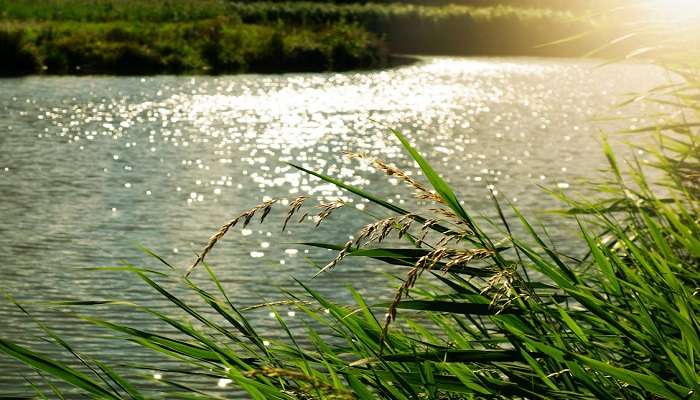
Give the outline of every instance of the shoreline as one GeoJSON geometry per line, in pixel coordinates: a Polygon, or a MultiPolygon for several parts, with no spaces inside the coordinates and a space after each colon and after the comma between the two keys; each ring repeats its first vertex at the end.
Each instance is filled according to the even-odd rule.
{"type": "Polygon", "coordinates": [[[353,70],[383,69],[395,66],[396,55],[573,57],[581,55],[580,47],[595,48],[609,32],[587,36],[582,43],[567,43],[545,47],[536,46],[578,33],[593,26],[590,20],[567,13],[545,9],[505,6],[482,7],[464,6],[431,7],[400,4],[333,4],[281,2],[227,3],[209,1],[210,5],[183,0],[175,9],[151,6],[141,0],[128,0],[124,3],[100,0],[102,8],[88,9],[80,6],[82,0],[62,0],[46,5],[19,1],[14,9],[0,1],[0,58],[10,61],[0,65],[0,76],[53,75],[98,75],[141,76],[170,74],[214,75],[248,73],[338,72],[353,70]]]}
{"type": "MultiPolygon", "coordinates": [[[[484,60],[492,58],[498,60],[508,59],[555,60],[561,62],[574,62],[589,61],[593,63],[598,62],[605,63],[608,58],[585,58],[581,56],[541,56],[502,54],[476,54],[470,55],[430,54],[390,54],[388,64],[371,68],[361,68],[337,70],[323,70],[263,72],[250,71],[235,73],[209,73],[205,72],[197,73],[192,72],[172,73],[112,74],[114,73],[54,74],[41,73],[12,76],[0,75],[0,80],[7,80],[33,78],[55,78],[70,77],[74,78],[89,77],[113,77],[128,78],[151,77],[180,77],[184,78],[191,77],[218,77],[248,75],[279,76],[290,74],[309,74],[361,72],[380,72],[425,63],[428,58],[434,59],[447,58],[484,60]]],[[[628,60],[625,64],[639,64],[644,62],[638,60],[628,60]]]]}

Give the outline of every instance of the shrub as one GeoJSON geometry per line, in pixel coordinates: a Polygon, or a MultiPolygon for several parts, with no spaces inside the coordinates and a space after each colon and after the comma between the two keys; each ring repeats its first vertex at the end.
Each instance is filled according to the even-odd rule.
{"type": "Polygon", "coordinates": [[[21,23],[15,24],[12,31],[4,36],[11,46],[4,45],[2,50],[16,54],[33,56],[34,67],[24,67],[18,64],[25,59],[19,56],[7,57],[17,62],[4,65],[12,73],[44,72],[50,74],[149,74],[178,72],[211,73],[310,71],[375,67],[385,65],[385,51],[375,36],[358,27],[336,26],[332,28],[318,28],[310,27],[294,28],[281,24],[270,26],[243,24],[234,18],[219,17],[214,19],[184,23],[60,23],[36,24],[21,23]],[[334,47],[352,47],[352,52],[344,55],[343,64],[333,64],[334,47]],[[45,71],[38,70],[40,65],[45,66],[45,71]]]}
{"type": "Polygon", "coordinates": [[[55,73],[94,74],[107,73],[125,75],[156,73],[163,70],[164,66],[161,56],[145,46],[130,42],[112,41],[103,41],[98,37],[94,37],[88,34],[75,34],[68,36],[64,36],[56,40],[43,45],[46,56],[45,61],[48,72],[55,73]]]}
{"type": "Polygon", "coordinates": [[[41,65],[35,49],[28,43],[22,32],[0,29],[0,57],[3,61],[0,65],[0,76],[15,76],[29,74],[38,72],[41,65]]]}

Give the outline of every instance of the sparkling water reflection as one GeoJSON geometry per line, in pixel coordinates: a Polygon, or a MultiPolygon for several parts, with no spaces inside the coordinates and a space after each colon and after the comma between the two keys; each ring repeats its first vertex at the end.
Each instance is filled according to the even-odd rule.
{"type": "MultiPolygon", "coordinates": [[[[345,151],[364,152],[395,163],[420,180],[420,173],[382,126],[400,127],[459,191],[467,209],[477,213],[489,211],[488,187],[530,213],[552,206],[537,184],[569,191],[577,190],[576,176],[589,175],[604,164],[595,137],[598,128],[610,128],[612,123],[593,125],[589,119],[606,113],[621,93],[645,89],[662,78],[656,69],[629,65],[598,68],[594,62],[555,60],[430,58],[416,65],[378,72],[265,76],[116,78],[112,77],[31,78],[0,81],[0,251],[4,272],[4,287],[83,351],[123,362],[152,362],[146,352],[127,352],[128,345],[97,340],[101,331],[78,324],[69,307],[58,314],[35,302],[63,299],[103,299],[128,298],[156,308],[166,305],[134,277],[90,268],[125,263],[156,265],[146,260],[136,244],[145,245],[184,270],[212,232],[238,212],[273,197],[285,204],[304,192],[319,201],[343,200],[352,207],[331,217],[332,230],[293,225],[281,233],[282,212],[272,212],[272,222],[235,230],[209,257],[235,301],[244,306],[280,298],[279,290],[297,290],[290,276],[308,280],[314,272],[307,259],[325,263],[333,254],[296,247],[292,242],[317,240],[342,243],[367,220],[364,211],[379,212],[367,203],[293,169],[285,162],[295,162],[389,197],[389,201],[409,208],[416,203],[396,179],[387,179],[366,165],[342,157],[345,151]]],[[[349,262],[328,277],[320,276],[314,286],[342,301],[344,287],[352,282],[371,300],[388,294],[380,266],[349,262]]],[[[6,302],[0,304],[1,336],[56,352],[39,340],[36,327],[6,302]]],[[[0,393],[20,394],[26,389],[14,361],[0,357],[0,393]]],[[[117,307],[100,306],[80,312],[99,313],[105,318],[156,329],[148,317],[117,307]]],[[[252,313],[262,326],[275,331],[275,317],[264,308],[252,313]]],[[[231,382],[222,378],[207,384],[224,390],[231,382]]],[[[567,227],[553,227],[552,236],[567,237],[567,227]]],[[[278,307],[281,314],[295,318],[293,308],[278,307]]],[[[155,371],[152,378],[161,379],[164,373],[155,371]]]]}

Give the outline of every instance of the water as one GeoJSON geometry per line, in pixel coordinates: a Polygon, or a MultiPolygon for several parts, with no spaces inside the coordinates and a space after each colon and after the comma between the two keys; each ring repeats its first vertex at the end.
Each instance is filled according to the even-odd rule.
{"type": "MultiPolygon", "coordinates": [[[[285,162],[294,162],[349,181],[409,210],[415,203],[408,189],[362,164],[342,157],[345,151],[364,152],[391,162],[422,178],[383,125],[400,128],[458,191],[467,211],[490,213],[487,185],[493,185],[498,193],[533,216],[554,204],[537,186],[555,187],[573,194],[580,186],[576,177],[589,176],[605,164],[596,139],[599,129],[616,129],[621,123],[591,123],[591,118],[610,115],[610,108],[625,93],[641,90],[663,81],[658,70],[643,66],[623,65],[598,68],[595,62],[558,60],[429,58],[418,64],[385,71],[333,74],[248,75],[219,77],[37,77],[0,81],[0,256],[3,268],[3,288],[82,351],[120,362],[153,362],[148,352],[130,350],[127,344],[99,341],[102,331],[77,322],[69,306],[50,311],[42,302],[70,299],[127,299],[160,309],[166,304],[133,275],[93,270],[94,266],[130,263],[160,268],[157,262],[144,256],[137,245],[147,246],[183,271],[221,223],[268,198],[279,198],[281,205],[304,193],[312,196],[311,201],[345,200],[348,205],[315,231],[309,223],[280,232],[285,208],[274,211],[264,225],[252,224],[245,230],[236,228],[208,257],[237,303],[247,306],[282,298],[280,290],[298,290],[291,277],[308,281],[315,271],[308,263],[308,258],[324,265],[334,254],[292,244],[299,240],[343,243],[370,219],[361,212],[381,210],[293,169],[285,162]]],[[[382,265],[349,262],[311,284],[340,302],[350,299],[344,288],[352,283],[372,301],[390,295],[382,265]]],[[[39,340],[40,330],[8,302],[0,302],[0,337],[32,345],[54,355],[57,351],[39,340]]],[[[22,378],[28,371],[0,355],[0,394],[18,394],[28,390],[22,378]]],[[[101,306],[78,311],[157,330],[164,327],[126,308],[101,306]]],[[[263,308],[252,316],[273,335],[276,325],[263,308]]],[[[572,238],[571,226],[553,226],[550,232],[555,238],[572,238]]],[[[624,127],[645,122],[631,120],[624,127]]]]}

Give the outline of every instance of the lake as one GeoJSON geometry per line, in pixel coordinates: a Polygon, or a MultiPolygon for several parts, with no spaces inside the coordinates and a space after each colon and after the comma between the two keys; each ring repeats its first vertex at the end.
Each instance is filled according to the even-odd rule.
{"type": "MultiPolygon", "coordinates": [[[[151,363],[152,355],[122,343],[100,341],[105,332],[77,322],[77,314],[93,314],[153,330],[164,329],[149,317],[117,306],[48,309],[47,302],[69,299],[95,300],[126,299],[159,309],[167,304],[133,275],[93,268],[127,264],[164,268],[142,252],[144,245],[184,271],[222,223],[264,200],[278,198],[280,206],[264,224],[232,231],[207,258],[236,302],[244,307],[281,299],[283,290],[300,291],[292,276],[308,282],[316,270],[310,263],[326,264],[335,254],[294,244],[300,241],[343,243],[370,219],[365,213],[382,214],[380,209],[293,169],[285,162],[294,162],[340,178],[410,209],[416,204],[409,189],[357,161],[346,159],[343,152],[364,152],[397,165],[422,178],[385,126],[399,128],[456,189],[468,212],[490,214],[493,209],[487,186],[534,218],[548,218],[542,212],[557,205],[539,186],[575,193],[581,186],[580,176],[590,177],[606,165],[599,146],[599,132],[640,125],[645,121],[594,121],[617,114],[610,107],[624,99],[623,95],[665,82],[659,69],[637,65],[600,66],[598,61],[516,58],[423,58],[419,63],[382,71],[279,75],[116,77],[35,77],[0,80],[0,255],[3,271],[3,291],[12,294],[38,318],[63,335],[81,351],[123,363],[151,363]],[[347,204],[316,229],[309,222],[281,231],[286,202],[306,193],[315,201],[345,200],[347,204]]],[[[349,262],[310,282],[312,286],[339,301],[352,301],[345,288],[351,283],[371,300],[387,299],[396,283],[387,283],[383,265],[349,262]]],[[[52,355],[59,351],[40,340],[41,330],[7,300],[0,302],[0,337],[31,345],[52,355]]],[[[28,388],[21,377],[28,372],[14,361],[0,355],[0,395],[23,394],[28,388]]],[[[251,313],[256,321],[272,335],[279,329],[265,308],[251,313]]],[[[549,233],[565,247],[575,233],[573,226],[552,226],[549,233]]],[[[282,306],[277,310],[294,320],[292,309],[282,306]]],[[[202,269],[195,271],[195,279],[205,278],[202,269]]]]}

